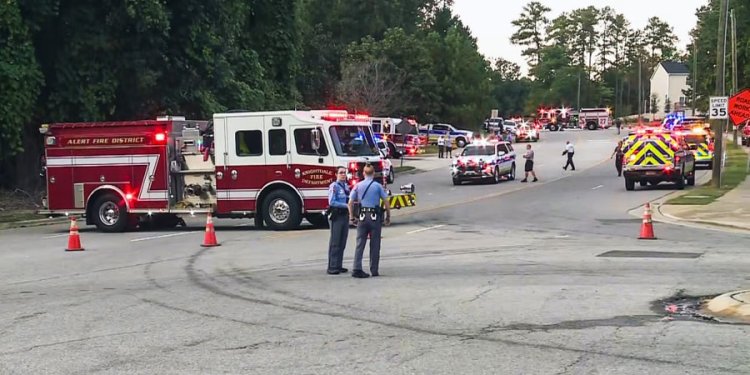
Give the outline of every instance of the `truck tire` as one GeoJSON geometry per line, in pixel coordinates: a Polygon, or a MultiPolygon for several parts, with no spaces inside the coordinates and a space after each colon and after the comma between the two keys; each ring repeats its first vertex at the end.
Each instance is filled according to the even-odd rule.
{"type": "Polygon", "coordinates": [[[292,193],[286,190],[277,190],[268,194],[263,203],[263,215],[265,223],[270,229],[277,230],[289,230],[298,228],[302,220],[301,209],[301,204],[296,196],[292,193]]]}
{"type": "Polygon", "coordinates": [[[646,187],[647,185],[647,181],[642,180],[640,181],[639,182],[640,186],[642,187],[646,187]]]}
{"type": "Polygon", "coordinates": [[[330,226],[328,219],[324,214],[320,213],[311,213],[305,215],[305,219],[313,225],[314,227],[319,228],[329,228],[330,226]]]}
{"type": "Polygon", "coordinates": [[[462,137],[458,137],[457,139],[456,137],[456,146],[460,148],[461,148],[465,147],[467,143],[466,139],[462,137]]]}
{"type": "Polygon", "coordinates": [[[395,180],[395,172],[392,166],[391,165],[387,179],[387,183],[392,184],[395,180]]]}
{"type": "Polygon", "coordinates": [[[625,186],[627,191],[633,191],[635,188],[635,180],[631,179],[625,178],[625,186]]]}
{"type": "Polygon", "coordinates": [[[511,167],[511,169],[508,175],[507,176],[508,180],[511,181],[515,180],[516,176],[516,166],[514,162],[511,167]]]}
{"type": "Polygon", "coordinates": [[[496,184],[500,183],[500,176],[499,169],[500,168],[496,167],[493,172],[493,183],[496,184]]]}
{"type": "Polygon", "coordinates": [[[596,130],[598,128],[598,124],[596,122],[590,121],[591,122],[587,122],[586,125],[588,130],[596,130]]]}
{"type": "Polygon", "coordinates": [[[559,129],[560,128],[556,125],[550,125],[549,128],[550,131],[558,131],[559,129]]]}
{"type": "Polygon", "coordinates": [[[461,185],[461,180],[458,178],[453,177],[455,178],[452,179],[453,185],[461,185]]]}
{"type": "Polygon", "coordinates": [[[92,221],[100,231],[109,233],[122,232],[126,230],[130,222],[130,215],[128,214],[124,199],[120,195],[112,193],[107,193],[98,198],[94,203],[91,211],[92,215],[92,221]]]}
{"type": "Polygon", "coordinates": [[[695,184],[695,176],[694,174],[687,178],[687,185],[690,186],[694,186],[695,184]]]}

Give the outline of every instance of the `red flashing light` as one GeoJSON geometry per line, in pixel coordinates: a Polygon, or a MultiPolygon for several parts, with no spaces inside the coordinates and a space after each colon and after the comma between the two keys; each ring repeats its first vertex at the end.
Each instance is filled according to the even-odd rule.
{"type": "Polygon", "coordinates": [[[353,172],[357,171],[357,163],[355,162],[350,162],[349,165],[349,170],[353,172]]]}
{"type": "Polygon", "coordinates": [[[369,120],[370,118],[371,117],[367,114],[355,114],[354,117],[355,120],[369,120]]]}
{"type": "Polygon", "coordinates": [[[128,201],[132,201],[134,197],[135,196],[131,193],[128,193],[125,195],[125,199],[128,201]]]}
{"type": "Polygon", "coordinates": [[[167,138],[166,133],[160,132],[154,134],[154,140],[158,143],[163,143],[165,142],[167,138]]]}

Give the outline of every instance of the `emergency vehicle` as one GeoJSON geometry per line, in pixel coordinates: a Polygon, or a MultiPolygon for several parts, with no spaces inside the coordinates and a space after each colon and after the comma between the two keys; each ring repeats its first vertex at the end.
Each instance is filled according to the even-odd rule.
{"type": "MultiPolygon", "coordinates": [[[[177,223],[177,215],[207,213],[226,218],[255,218],[256,227],[266,225],[274,230],[292,229],[299,226],[303,217],[316,226],[326,224],[324,213],[328,205],[328,186],[335,178],[336,166],[347,166],[351,184],[361,181],[363,167],[369,163],[375,167],[377,181],[382,181],[383,164],[372,134],[368,118],[343,111],[280,111],[276,112],[243,112],[214,114],[212,121],[188,121],[180,117],[166,117],[155,120],[116,122],[64,123],[43,125],[40,129],[45,139],[45,175],[47,186],[43,214],[85,215],[87,224],[94,224],[104,232],[115,232],[134,227],[142,220],[154,217],[172,219],[167,223],[177,223]]],[[[391,194],[390,201],[398,207],[415,205],[412,185],[408,194],[391,194]]]]}
{"type": "Polygon", "coordinates": [[[458,157],[452,161],[451,170],[451,176],[454,185],[460,185],[462,182],[472,180],[490,180],[495,183],[499,183],[503,177],[509,180],[514,180],[516,175],[516,155],[511,143],[503,141],[484,140],[474,142],[466,146],[458,157]]]}
{"type": "Polygon", "coordinates": [[[642,187],[648,184],[655,185],[661,182],[673,182],[678,190],[684,189],[685,183],[695,185],[695,161],[693,153],[683,137],[657,127],[640,127],[628,136],[623,143],[623,172],[626,190],[631,191],[635,189],[635,183],[638,182],[642,187]]]}
{"type": "Polygon", "coordinates": [[[742,130],[741,137],[742,145],[750,146],[750,126],[746,123],[743,127],[742,125],[742,130]]]}
{"type": "Polygon", "coordinates": [[[701,167],[707,169],[712,169],[713,165],[714,147],[714,141],[710,131],[705,129],[703,126],[695,126],[690,129],[678,130],[676,131],[684,137],[686,142],[694,154],[696,167],[701,167]]]}
{"type": "Polygon", "coordinates": [[[581,129],[595,130],[600,129],[606,129],[611,126],[612,122],[610,109],[606,108],[583,108],[579,110],[578,119],[579,125],[581,129]]]}
{"type": "Polygon", "coordinates": [[[376,138],[392,142],[399,145],[403,148],[402,152],[407,155],[415,155],[424,152],[422,145],[427,145],[427,136],[420,136],[418,130],[416,121],[411,119],[389,118],[381,118],[371,117],[370,121],[372,129],[376,138]]]}

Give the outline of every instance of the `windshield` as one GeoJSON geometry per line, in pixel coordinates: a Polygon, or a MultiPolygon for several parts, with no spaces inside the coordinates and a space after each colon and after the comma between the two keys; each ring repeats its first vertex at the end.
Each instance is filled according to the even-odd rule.
{"type": "Polygon", "coordinates": [[[333,145],[337,155],[342,156],[378,156],[379,152],[376,148],[370,126],[346,126],[338,125],[336,126],[331,126],[330,131],[333,145]]]}
{"type": "Polygon", "coordinates": [[[489,156],[494,155],[495,150],[495,146],[467,146],[463,151],[461,155],[464,156],[489,156]]]}
{"type": "Polygon", "coordinates": [[[686,135],[685,138],[686,143],[691,144],[696,144],[707,143],[707,137],[704,135],[686,135]]]}

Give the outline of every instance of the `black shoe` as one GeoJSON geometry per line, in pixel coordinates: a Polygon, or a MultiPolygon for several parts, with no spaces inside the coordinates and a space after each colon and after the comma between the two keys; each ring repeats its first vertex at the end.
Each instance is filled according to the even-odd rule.
{"type": "Polygon", "coordinates": [[[531,181],[533,182],[537,182],[538,180],[538,178],[535,178],[531,181]]]}
{"type": "Polygon", "coordinates": [[[348,271],[348,269],[347,268],[343,268],[343,267],[339,269],[338,272],[341,273],[347,273],[348,271]]]}
{"type": "Polygon", "coordinates": [[[366,278],[370,277],[370,275],[361,270],[354,270],[352,273],[352,277],[357,278],[366,278]]]}
{"type": "Polygon", "coordinates": [[[525,177],[524,179],[519,182],[526,183],[527,181],[527,180],[525,177]]]}
{"type": "Polygon", "coordinates": [[[375,271],[371,271],[371,273],[372,277],[376,277],[380,276],[379,273],[380,272],[375,271]]]}
{"type": "Polygon", "coordinates": [[[567,168],[566,167],[562,167],[562,169],[567,170],[567,168]]]}
{"type": "Polygon", "coordinates": [[[338,270],[327,270],[327,274],[332,275],[336,275],[340,274],[340,271],[338,270]]]}

